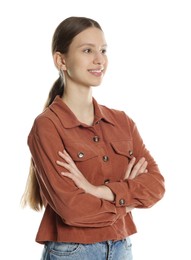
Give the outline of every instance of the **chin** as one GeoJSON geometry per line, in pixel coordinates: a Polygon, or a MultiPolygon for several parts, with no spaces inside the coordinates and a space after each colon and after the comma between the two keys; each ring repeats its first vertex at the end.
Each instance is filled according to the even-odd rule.
{"type": "Polygon", "coordinates": [[[101,85],[101,83],[97,83],[99,84],[93,84],[90,86],[94,87],[97,87],[101,85]]]}
{"type": "Polygon", "coordinates": [[[92,82],[91,86],[96,87],[96,86],[100,86],[102,82],[101,80],[99,81],[92,83],[94,82],[92,82]]]}

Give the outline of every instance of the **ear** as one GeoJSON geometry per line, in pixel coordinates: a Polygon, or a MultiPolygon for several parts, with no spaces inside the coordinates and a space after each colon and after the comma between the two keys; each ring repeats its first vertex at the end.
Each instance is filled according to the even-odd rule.
{"type": "Polygon", "coordinates": [[[53,55],[53,57],[54,63],[58,70],[66,70],[65,62],[63,54],[62,54],[59,52],[55,52],[53,55]]]}

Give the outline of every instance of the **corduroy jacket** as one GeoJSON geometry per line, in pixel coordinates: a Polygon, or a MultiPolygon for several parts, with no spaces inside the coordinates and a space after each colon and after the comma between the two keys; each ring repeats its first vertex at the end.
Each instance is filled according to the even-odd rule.
{"type": "Polygon", "coordinates": [[[164,180],[155,161],[146,147],[133,120],[123,111],[115,110],[98,104],[94,98],[93,99],[95,117],[93,125],[89,126],[79,121],[58,95],[51,105],[43,112],[35,118],[34,123],[28,137],[28,143],[36,170],[36,175],[41,191],[43,198],[46,202],[46,205],[36,238],[36,242],[43,243],[49,241],[83,243],[92,243],[110,240],[119,240],[131,235],[137,231],[131,212],[126,214],[126,206],[132,205],[137,208],[149,208],[159,201],[163,196],[165,191],[164,180]],[[111,189],[115,196],[115,201],[111,202],[95,197],[87,193],[82,189],[78,188],[71,179],[61,175],[62,167],[56,164],[56,160],[59,160],[58,151],[63,151],[65,148],[79,169],[92,185],[106,185],[111,189]],[[133,179],[124,180],[124,176],[129,162],[133,156],[138,160],[144,156],[148,162],[148,172],[141,174],[133,179]]]}

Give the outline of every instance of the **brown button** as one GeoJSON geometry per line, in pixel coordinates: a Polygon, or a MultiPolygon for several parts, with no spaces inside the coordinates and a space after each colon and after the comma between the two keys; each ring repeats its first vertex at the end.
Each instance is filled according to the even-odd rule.
{"type": "Polygon", "coordinates": [[[133,155],[133,151],[131,150],[129,150],[129,155],[132,156],[133,155]]]}
{"type": "Polygon", "coordinates": [[[125,204],[125,200],[124,199],[120,199],[119,201],[119,205],[121,205],[121,206],[125,204]]]}
{"type": "Polygon", "coordinates": [[[110,181],[111,180],[107,179],[104,181],[104,184],[108,184],[110,181]]]}
{"type": "Polygon", "coordinates": [[[103,155],[103,161],[106,162],[109,160],[109,157],[105,155],[104,157],[103,155]]]}
{"type": "Polygon", "coordinates": [[[84,153],[83,152],[79,152],[78,155],[79,158],[83,158],[84,157],[84,153]]]}
{"type": "Polygon", "coordinates": [[[99,142],[100,138],[98,136],[94,136],[93,139],[94,142],[99,142]]]}

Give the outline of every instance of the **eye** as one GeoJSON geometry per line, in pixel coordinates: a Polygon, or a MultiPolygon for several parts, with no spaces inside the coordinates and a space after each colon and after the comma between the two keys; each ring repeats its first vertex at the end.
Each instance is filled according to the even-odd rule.
{"type": "Polygon", "coordinates": [[[107,52],[107,50],[106,49],[102,49],[101,52],[102,54],[106,54],[107,52]]]}
{"type": "Polygon", "coordinates": [[[89,48],[87,48],[82,51],[85,53],[91,53],[93,51],[89,48]]]}

